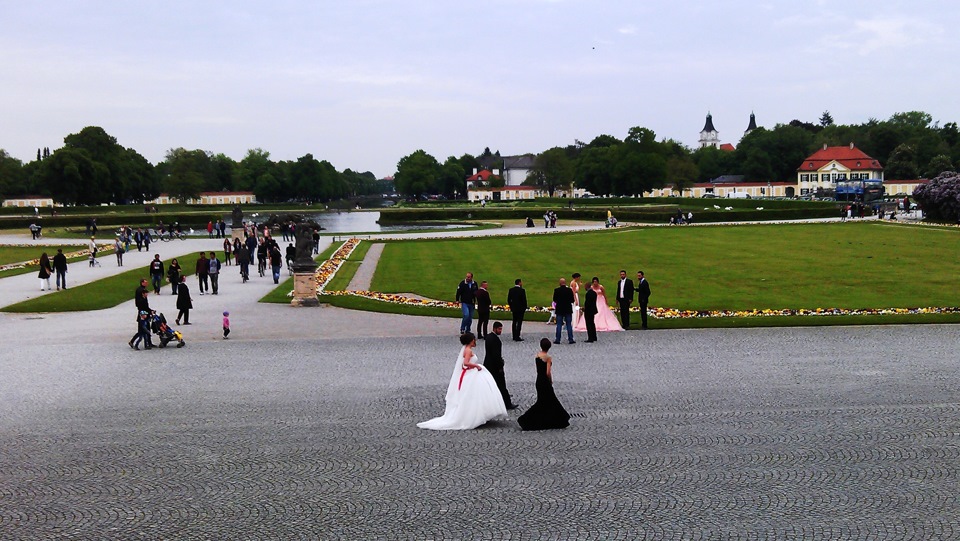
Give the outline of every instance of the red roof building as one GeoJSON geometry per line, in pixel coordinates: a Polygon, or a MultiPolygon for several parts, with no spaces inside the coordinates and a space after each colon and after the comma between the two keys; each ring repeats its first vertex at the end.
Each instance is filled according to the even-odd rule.
{"type": "Polygon", "coordinates": [[[832,190],[836,188],[836,183],[840,181],[876,179],[883,180],[883,168],[879,162],[851,144],[847,146],[831,147],[826,146],[807,157],[800,165],[797,170],[800,195],[817,192],[822,189],[832,190]]]}

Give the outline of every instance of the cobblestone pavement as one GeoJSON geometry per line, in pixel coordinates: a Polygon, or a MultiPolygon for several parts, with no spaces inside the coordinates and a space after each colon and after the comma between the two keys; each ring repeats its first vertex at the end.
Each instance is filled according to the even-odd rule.
{"type": "MultiPolygon", "coordinates": [[[[197,341],[186,348],[142,352],[89,341],[52,349],[22,336],[0,353],[0,539],[684,539],[960,539],[960,408],[955,326],[932,326],[657,331],[602,334],[598,344],[555,345],[555,389],[574,419],[569,430],[522,434],[512,419],[476,430],[444,433],[417,429],[414,423],[438,415],[457,345],[454,335],[397,338],[197,341]]],[[[523,409],[534,401],[533,339],[545,329],[534,325],[524,343],[505,342],[508,386],[523,409]]]]}

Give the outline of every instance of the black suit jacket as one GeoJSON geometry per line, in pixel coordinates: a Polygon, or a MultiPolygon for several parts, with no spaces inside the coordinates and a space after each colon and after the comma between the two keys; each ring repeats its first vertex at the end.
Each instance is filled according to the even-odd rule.
{"type": "Polygon", "coordinates": [[[623,296],[621,296],[620,291],[620,281],[618,280],[615,287],[617,292],[616,299],[619,301],[624,299],[632,302],[634,298],[634,285],[631,279],[626,278],[623,290],[623,296]]]}
{"type": "Polygon", "coordinates": [[[642,279],[638,285],[637,289],[637,293],[638,301],[642,303],[647,303],[651,293],[649,283],[646,279],[642,279]]]}
{"type": "Polygon", "coordinates": [[[585,295],[585,299],[583,307],[584,314],[598,314],[597,302],[598,294],[592,288],[588,288],[585,295]]]}
{"type": "Polygon", "coordinates": [[[507,302],[512,312],[523,312],[527,310],[528,306],[525,290],[519,286],[513,286],[508,293],[507,302]]]}
{"type": "Polygon", "coordinates": [[[554,289],[553,301],[555,304],[555,310],[557,315],[567,315],[573,313],[573,309],[574,297],[573,292],[568,286],[560,286],[554,289]]]}
{"type": "Polygon", "coordinates": [[[477,311],[488,316],[492,305],[489,293],[486,289],[480,288],[475,293],[477,311]]]}
{"type": "Polygon", "coordinates": [[[502,343],[500,337],[495,333],[489,333],[485,338],[485,352],[483,365],[492,371],[502,371],[504,367],[504,360],[502,356],[502,343]]]}

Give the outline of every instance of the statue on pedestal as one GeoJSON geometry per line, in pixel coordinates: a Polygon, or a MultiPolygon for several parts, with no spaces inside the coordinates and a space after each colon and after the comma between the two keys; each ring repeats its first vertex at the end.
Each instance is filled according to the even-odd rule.
{"type": "Polygon", "coordinates": [[[314,244],[313,235],[309,228],[302,225],[297,227],[296,236],[296,256],[293,266],[295,272],[312,272],[318,267],[312,256],[314,244]]]}
{"type": "Polygon", "coordinates": [[[232,212],[232,221],[231,228],[236,229],[243,229],[243,213],[240,206],[236,205],[232,212]]]}

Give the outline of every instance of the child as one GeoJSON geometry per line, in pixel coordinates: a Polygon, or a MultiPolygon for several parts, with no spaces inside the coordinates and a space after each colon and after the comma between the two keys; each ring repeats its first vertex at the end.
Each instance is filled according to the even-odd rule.
{"type": "Polygon", "coordinates": [[[150,324],[148,316],[149,314],[145,311],[140,311],[138,324],[139,332],[133,343],[133,349],[140,350],[139,344],[143,341],[145,347],[143,348],[148,350],[152,348],[150,341],[150,324]]]}
{"type": "Polygon", "coordinates": [[[229,312],[224,310],[223,315],[223,339],[227,339],[230,332],[230,327],[229,312]]]}

